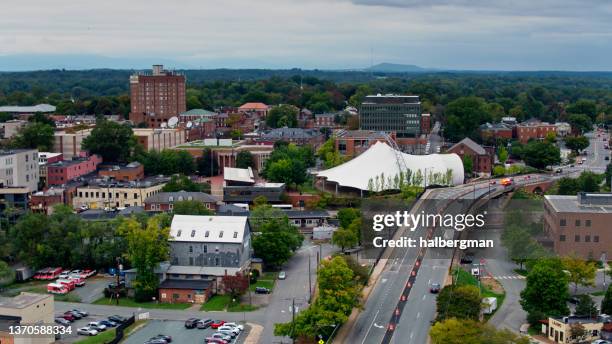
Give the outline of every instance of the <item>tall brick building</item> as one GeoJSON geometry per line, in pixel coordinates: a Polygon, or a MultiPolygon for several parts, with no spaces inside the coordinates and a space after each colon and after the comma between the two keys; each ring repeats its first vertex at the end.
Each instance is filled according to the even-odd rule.
{"type": "Polygon", "coordinates": [[[186,81],[185,76],[171,71],[164,70],[162,65],[154,65],[151,74],[135,74],[130,77],[130,90],[131,110],[128,118],[135,124],[146,123],[147,127],[157,128],[174,116],[186,111],[185,84],[186,81]]]}

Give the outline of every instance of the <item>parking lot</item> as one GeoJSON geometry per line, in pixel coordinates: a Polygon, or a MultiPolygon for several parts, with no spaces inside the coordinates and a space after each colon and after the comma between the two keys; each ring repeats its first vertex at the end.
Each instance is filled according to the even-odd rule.
{"type": "MultiPolygon", "coordinates": [[[[75,321],[70,324],[71,329],[72,333],[63,335],[61,339],[57,342],[62,343],[73,343],[79,340],[86,338],[86,336],[77,334],[77,331],[79,328],[86,327],[89,322],[99,321],[108,319],[106,317],[89,315],[89,316],[83,318],[75,321]]],[[[107,328],[106,331],[112,330],[112,328],[107,328]]],[[[59,312],[56,316],[60,316],[59,312]]]]}
{"type": "MultiPolygon", "coordinates": [[[[150,338],[160,334],[172,336],[173,343],[190,344],[200,344],[204,343],[204,339],[217,331],[211,328],[205,329],[186,329],[183,321],[173,321],[151,320],[142,328],[127,338],[124,343],[127,344],[142,344],[150,338]]],[[[246,336],[249,330],[248,326],[245,326],[245,330],[236,337],[232,343],[238,344],[243,343],[246,336]]]]}

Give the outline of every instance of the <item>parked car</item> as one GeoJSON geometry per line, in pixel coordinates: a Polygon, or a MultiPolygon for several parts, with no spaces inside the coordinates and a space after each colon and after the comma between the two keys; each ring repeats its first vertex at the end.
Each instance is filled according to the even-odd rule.
{"type": "Polygon", "coordinates": [[[69,321],[72,322],[76,320],[77,320],[75,316],[71,313],[69,312],[67,312],[59,316],[60,317],[69,321]]]}
{"type": "Polygon", "coordinates": [[[106,318],[109,320],[115,322],[119,324],[123,323],[127,321],[127,318],[117,315],[113,315],[106,318]]]}
{"type": "Polygon", "coordinates": [[[81,313],[73,311],[67,311],[67,313],[69,313],[73,315],[75,319],[82,319],[84,317],[81,313]]]}
{"type": "Polygon", "coordinates": [[[190,318],[186,320],[184,324],[185,328],[191,329],[196,327],[199,320],[200,319],[194,318],[190,318]]]}
{"type": "Polygon", "coordinates": [[[281,271],[278,276],[279,281],[280,280],[282,280],[286,279],[286,273],[283,271],[281,271]]]}
{"type": "Polygon", "coordinates": [[[268,294],[270,293],[270,289],[263,287],[256,287],[255,289],[255,293],[258,294],[268,294]]]}
{"type": "Polygon", "coordinates": [[[234,329],[228,328],[222,328],[224,329],[219,328],[218,330],[217,328],[217,332],[227,335],[231,336],[232,338],[236,336],[238,334],[232,330],[234,329]]]}
{"type": "Polygon", "coordinates": [[[216,320],[218,321],[214,321],[210,326],[211,328],[216,329],[222,326],[226,322],[222,320],[216,320]]]}
{"type": "Polygon", "coordinates": [[[61,279],[67,279],[69,277],[70,273],[67,271],[65,271],[58,275],[58,278],[61,279]]]}
{"type": "Polygon", "coordinates": [[[86,269],[82,271],[85,278],[88,278],[94,276],[97,272],[97,270],[93,269],[86,269]]]}
{"type": "Polygon", "coordinates": [[[237,335],[242,331],[236,327],[229,326],[223,325],[217,329],[218,332],[223,333],[223,331],[224,331],[228,330],[232,332],[236,335],[237,335]]]}
{"type": "Polygon", "coordinates": [[[119,325],[115,322],[110,320],[101,320],[98,322],[104,325],[108,328],[111,327],[115,327],[119,325]]]}
{"type": "Polygon", "coordinates": [[[219,338],[210,337],[206,337],[208,338],[205,338],[205,343],[223,344],[228,344],[229,342],[219,338]]]}
{"type": "Polygon", "coordinates": [[[102,332],[106,330],[107,328],[106,326],[99,322],[90,322],[88,323],[89,327],[90,327],[98,331],[98,332],[102,332]]]}
{"type": "Polygon", "coordinates": [[[92,328],[88,327],[82,327],[77,330],[77,334],[83,335],[94,336],[98,334],[99,332],[96,330],[92,328]]]}
{"type": "Polygon", "coordinates": [[[435,294],[439,293],[441,287],[439,283],[432,283],[430,289],[430,293],[435,294]]]}
{"type": "Polygon", "coordinates": [[[162,339],[158,338],[153,338],[144,342],[144,344],[167,344],[168,342],[162,339]]]}
{"type": "Polygon", "coordinates": [[[166,341],[168,343],[172,342],[172,337],[168,335],[158,334],[157,336],[150,338],[153,339],[162,339],[166,341]]]}
{"type": "Polygon", "coordinates": [[[222,326],[228,326],[236,328],[242,331],[244,330],[244,326],[240,324],[238,324],[234,322],[227,322],[222,326]]]}
{"type": "Polygon", "coordinates": [[[73,312],[77,312],[78,313],[83,317],[87,317],[89,314],[88,312],[82,310],[76,309],[72,309],[71,311],[73,312]]]}
{"type": "Polygon", "coordinates": [[[223,340],[229,342],[232,340],[232,337],[228,335],[218,332],[214,333],[209,337],[215,338],[218,338],[223,340]]]}
{"type": "Polygon", "coordinates": [[[155,337],[150,339],[143,343],[146,344],[166,344],[169,342],[162,338],[155,338],[155,337]]]}
{"type": "Polygon", "coordinates": [[[61,325],[68,326],[71,324],[71,321],[68,320],[62,317],[56,317],[54,320],[54,322],[61,325]]]}
{"type": "Polygon", "coordinates": [[[210,327],[213,322],[213,320],[211,319],[201,319],[196,323],[196,327],[199,329],[205,329],[209,327],[210,327]]]}

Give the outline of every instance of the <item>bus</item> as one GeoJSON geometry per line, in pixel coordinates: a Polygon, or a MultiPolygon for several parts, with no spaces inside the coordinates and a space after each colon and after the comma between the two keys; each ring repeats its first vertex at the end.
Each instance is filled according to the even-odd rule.
{"type": "Polygon", "coordinates": [[[69,291],[67,287],[65,285],[56,283],[50,283],[47,285],[47,289],[48,293],[55,294],[63,295],[68,293],[69,291]]]}

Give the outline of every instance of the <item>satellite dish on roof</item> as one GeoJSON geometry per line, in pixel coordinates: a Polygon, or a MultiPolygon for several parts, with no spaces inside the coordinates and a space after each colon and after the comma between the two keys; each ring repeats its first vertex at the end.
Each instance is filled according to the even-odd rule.
{"type": "Polygon", "coordinates": [[[193,122],[189,121],[186,123],[186,127],[189,129],[193,127],[193,122]]]}
{"type": "Polygon", "coordinates": [[[168,120],[168,127],[173,128],[178,124],[179,120],[175,115],[168,120]]]}
{"type": "Polygon", "coordinates": [[[167,128],[168,124],[167,126],[167,123],[163,122],[165,123],[161,123],[160,126],[162,128],[167,128]]]}

